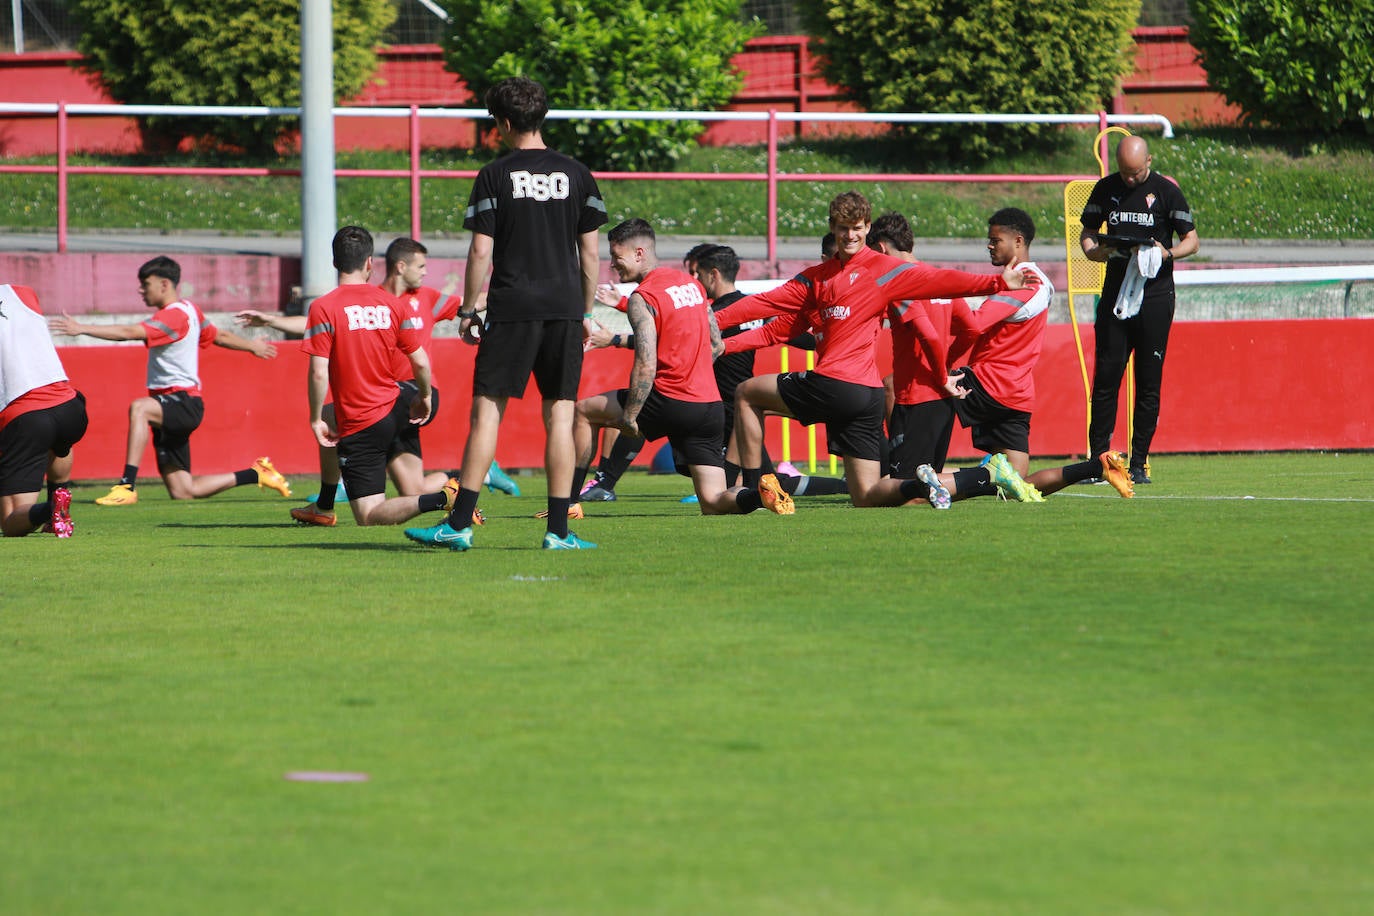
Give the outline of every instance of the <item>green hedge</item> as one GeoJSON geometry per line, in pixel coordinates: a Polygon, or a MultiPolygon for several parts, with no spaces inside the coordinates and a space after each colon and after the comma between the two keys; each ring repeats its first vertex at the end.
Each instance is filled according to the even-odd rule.
{"type": "MultiPolygon", "coordinates": [[[[264,0],[74,0],[73,9],[82,26],[78,49],[85,57],[84,68],[96,75],[114,100],[128,104],[219,105],[291,107],[300,105],[300,5],[264,0]]],[[[375,48],[396,14],[390,0],[333,0],[335,99],[349,98],[363,88],[377,66],[375,48]]],[[[144,141],[152,149],[175,145],[186,136],[204,138],[257,153],[271,152],[280,135],[296,126],[296,119],[254,118],[146,118],[144,141]]]]}
{"type": "MultiPolygon", "coordinates": [[[[1099,110],[1132,68],[1130,33],[1139,12],[1140,0],[1037,0],[1033,2],[926,0],[796,0],[822,59],[822,73],[859,105],[871,112],[962,113],[1083,113],[1099,110]]],[[[908,129],[917,149],[973,157],[1025,148],[1043,132],[1043,128],[921,125],[908,129]]]]}
{"type": "Polygon", "coordinates": [[[1212,86],[1231,102],[1241,108],[1249,122],[1291,130],[1308,130],[1329,133],[1351,130],[1374,133],[1374,0],[1275,2],[1271,0],[1189,0],[1196,23],[1190,33],[1212,86]]]}
{"type": "MultiPolygon", "coordinates": [[[[620,110],[716,110],[724,106],[742,83],[730,60],[761,27],[740,21],[740,0],[517,0],[495,4],[485,0],[452,0],[445,5],[452,19],[444,40],[447,68],[461,76],[480,101],[487,88],[502,79],[517,75],[537,79],[547,88],[552,108],[620,110]]],[[[544,132],[547,142],[598,169],[647,169],[666,167],[692,146],[704,125],[695,122],[595,121],[547,121],[544,132]]]]}

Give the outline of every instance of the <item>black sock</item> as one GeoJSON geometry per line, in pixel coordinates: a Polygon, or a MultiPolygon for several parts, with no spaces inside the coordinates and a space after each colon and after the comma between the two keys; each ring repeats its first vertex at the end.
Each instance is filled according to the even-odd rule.
{"type": "Polygon", "coordinates": [[[990,473],[984,466],[975,468],[961,469],[954,471],[955,494],[961,498],[967,498],[996,495],[998,491],[996,486],[991,481],[990,473]]]}
{"type": "Polygon", "coordinates": [[[447,501],[447,495],[442,491],[438,492],[423,494],[418,497],[418,508],[422,513],[440,510],[445,508],[447,501]]]}
{"type": "Polygon", "coordinates": [[[547,531],[562,539],[568,536],[568,521],[567,516],[571,500],[567,498],[554,497],[550,496],[547,503],[548,507],[547,531]]]}
{"type": "Polygon", "coordinates": [[[760,468],[760,475],[766,474],[776,473],[776,468],[765,448],[762,453],[760,468]]]}
{"type": "Polygon", "coordinates": [[[1078,482],[1099,476],[1102,472],[1102,465],[1099,459],[1094,458],[1086,461],[1064,466],[1061,471],[1066,484],[1074,484],[1078,482]]]}
{"type": "Polygon", "coordinates": [[[762,499],[756,488],[746,488],[738,492],[735,497],[737,506],[744,515],[763,508],[762,499]]]}
{"type": "Polygon", "coordinates": [[[55,483],[49,480],[46,484],[48,500],[50,502],[54,499],[57,491],[69,489],[69,482],[55,483]]]}
{"type": "Polygon", "coordinates": [[[590,469],[587,467],[575,467],[571,498],[571,502],[579,502],[581,493],[590,469]]]}
{"type": "Polygon", "coordinates": [[[757,490],[760,479],[763,473],[761,468],[741,468],[741,477],[743,486],[749,490],[757,490]]]}
{"type": "Polygon", "coordinates": [[[38,527],[48,522],[51,518],[51,502],[35,503],[28,511],[28,521],[31,526],[38,527]]]}
{"type": "Polygon", "coordinates": [[[319,494],[316,499],[316,508],[322,512],[328,512],[333,510],[336,496],[338,482],[327,482],[322,479],[321,481],[319,494]]]}
{"type": "Polygon", "coordinates": [[[928,498],[930,491],[929,486],[917,478],[903,480],[899,486],[899,491],[905,502],[917,498],[928,498]]]}
{"type": "Polygon", "coordinates": [[[728,461],[724,461],[724,466],[727,488],[735,486],[739,479],[741,470],[739,465],[733,463],[728,461]]]}
{"type": "Polygon", "coordinates": [[[241,486],[258,482],[258,475],[255,469],[249,469],[234,471],[235,482],[235,486],[241,486]]]}
{"type": "Polygon", "coordinates": [[[632,437],[622,434],[613,445],[610,455],[604,459],[599,469],[601,480],[602,489],[613,490],[620,479],[643,448],[646,440],[641,437],[632,437]]]}
{"type": "Polygon", "coordinates": [[[471,526],[473,514],[479,498],[479,491],[460,486],[453,508],[445,520],[455,531],[471,526]]]}
{"type": "Polygon", "coordinates": [[[135,485],[138,471],[138,465],[126,465],[122,476],[119,482],[122,485],[129,485],[132,489],[135,485]]]}
{"type": "Polygon", "coordinates": [[[845,479],[818,476],[804,475],[800,477],[780,476],[779,480],[785,490],[794,495],[825,495],[848,494],[848,488],[845,479]],[[794,489],[788,489],[790,484],[794,489]]]}

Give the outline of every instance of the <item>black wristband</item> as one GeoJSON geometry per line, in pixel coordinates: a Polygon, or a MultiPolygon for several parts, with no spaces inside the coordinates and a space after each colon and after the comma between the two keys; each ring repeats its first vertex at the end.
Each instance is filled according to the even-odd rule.
{"type": "Polygon", "coordinates": [[[478,312],[475,310],[470,312],[465,312],[459,311],[457,314],[460,319],[468,320],[473,319],[477,316],[478,312]]]}
{"type": "Polygon", "coordinates": [[[611,346],[614,348],[619,348],[622,340],[621,335],[617,333],[618,334],[614,334],[611,340],[611,346]]]}

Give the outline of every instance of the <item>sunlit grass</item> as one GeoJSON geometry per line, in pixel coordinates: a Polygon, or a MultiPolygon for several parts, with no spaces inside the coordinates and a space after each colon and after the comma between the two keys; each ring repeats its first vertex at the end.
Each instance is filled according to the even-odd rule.
{"type": "Polygon", "coordinates": [[[283,503],[246,488],[194,503],[172,503],[149,478],[138,506],[113,510],[91,505],[104,487],[79,487],[72,540],[37,537],[0,542],[0,910],[7,914],[88,913],[777,913],[1356,913],[1369,911],[1374,741],[1367,700],[1374,689],[1370,486],[1374,455],[1154,456],[1154,483],[1126,502],[1107,487],[1076,486],[1035,505],[972,500],[949,509],[850,509],[842,497],[800,498],[796,516],[703,517],[679,500],[688,482],[634,472],[574,527],[597,551],[541,552],[543,478],[522,475],[523,497],[482,496],[489,520],[465,555],[410,545],[396,528],[295,528],[283,503]],[[312,785],[284,778],[296,771],[366,773],[368,782],[312,785]]]}

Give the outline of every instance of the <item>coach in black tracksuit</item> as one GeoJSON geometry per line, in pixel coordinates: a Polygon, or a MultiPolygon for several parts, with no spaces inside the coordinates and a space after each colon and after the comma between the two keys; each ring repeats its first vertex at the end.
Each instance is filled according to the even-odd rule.
{"type": "Polygon", "coordinates": [[[1187,201],[1178,185],[1151,170],[1151,159],[1145,139],[1133,135],[1121,140],[1116,153],[1118,171],[1097,181],[1082,214],[1081,248],[1090,260],[1106,263],[1106,276],[1095,319],[1095,357],[1089,433],[1089,454],[1107,452],[1115,425],[1120,384],[1130,355],[1135,352],[1134,432],[1130,446],[1130,473],[1134,483],[1150,483],[1145,466],[1158,421],[1164,357],[1175,308],[1173,261],[1195,254],[1199,247],[1199,239],[1187,201]],[[1145,281],[1139,313],[1122,320],[1113,311],[1134,249],[1097,240],[1100,233],[1131,237],[1160,248],[1161,264],[1158,275],[1145,281]]]}

